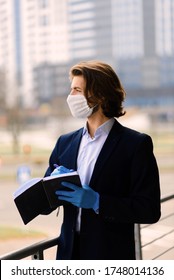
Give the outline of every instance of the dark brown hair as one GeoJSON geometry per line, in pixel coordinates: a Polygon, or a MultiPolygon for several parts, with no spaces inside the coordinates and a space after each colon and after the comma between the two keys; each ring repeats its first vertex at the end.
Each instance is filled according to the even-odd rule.
{"type": "Polygon", "coordinates": [[[87,61],[85,62],[81,62],[73,66],[70,70],[70,76],[71,80],[74,76],[83,76],[86,82],[85,96],[88,102],[92,104],[100,104],[103,111],[103,114],[107,117],[119,117],[125,115],[125,110],[124,112],[122,104],[125,98],[126,93],[117,75],[110,65],[100,61],[87,61]]]}

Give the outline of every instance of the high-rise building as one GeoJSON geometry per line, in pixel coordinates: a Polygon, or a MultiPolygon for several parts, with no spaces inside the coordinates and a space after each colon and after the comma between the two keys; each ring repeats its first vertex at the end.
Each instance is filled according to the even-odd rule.
{"type": "Polygon", "coordinates": [[[174,0],[112,0],[113,21],[114,57],[119,74],[127,90],[129,102],[135,104],[169,104],[174,103],[174,98],[173,94],[174,88],[174,9],[174,0]]]}
{"type": "Polygon", "coordinates": [[[156,0],[155,18],[156,20],[155,25],[156,23],[156,32],[155,36],[156,40],[156,52],[158,56],[160,59],[160,86],[162,87],[169,88],[174,87],[174,1],[172,0],[156,0]]]}
{"type": "Polygon", "coordinates": [[[160,57],[174,55],[174,1],[172,0],[156,0],[155,3],[155,13],[156,33],[156,40],[157,44],[156,49],[157,53],[160,57]]]}
{"type": "Polygon", "coordinates": [[[68,16],[69,20],[70,42],[70,49],[71,59],[77,61],[82,60],[93,59],[98,58],[111,60],[110,59],[112,56],[112,27],[111,4],[111,0],[106,1],[104,0],[97,1],[89,0],[82,0],[84,1],[76,0],[68,0],[68,16]]]}
{"type": "MultiPolygon", "coordinates": [[[[34,71],[35,67],[45,69],[47,65],[55,65],[59,63],[67,62],[69,58],[68,47],[68,40],[67,17],[67,0],[61,0],[57,1],[55,0],[21,0],[21,20],[22,24],[21,29],[22,36],[23,56],[23,88],[24,104],[32,104],[36,102],[36,98],[38,94],[35,90],[35,86],[34,84],[35,78],[34,71]]],[[[43,99],[47,99],[51,98],[49,88],[47,84],[51,82],[50,77],[49,71],[44,71],[44,77],[43,84],[45,84],[43,95],[43,99]]]]}
{"type": "MultiPolygon", "coordinates": [[[[20,103],[24,106],[31,106],[36,102],[34,88],[34,78],[33,69],[36,67],[48,64],[54,65],[60,63],[64,63],[69,60],[68,43],[68,31],[67,26],[68,22],[67,17],[67,0],[5,0],[7,1],[0,0],[0,16],[1,20],[0,29],[0,67],[6,74],[6,87],[7,103],[13,105],[16,101],[16,95],[20,96],[20,103]]],[[[45,91],[45,95],[50,93],[45,91]]],[[[45,79],[49,79],[49,75],[45,79]]]]}
{"type": "Polygon", "coordinates": [[[161,103],[174,102],[173,92],[174,86],[174,0],[168,0],[53,0],[0,0],[0,66],[1,80],[6,77],[5,87],[7,103],[11,104],[17,100],[16,96],[20,97],[20,101],[23,106],[33,106],[37,101],[42,102],[48,101],[55,96],[67,94],[68,88],[68,70],[71,65],[80,60],[99,59],[109,63],[113,66],[120,77],[128,93],[127,99],[130,105],[132,100],[134,104],[161,103]]]}
{"type": "Polygon", "coordinates": [[[143,26],[143,17],[142,0],[112,0],[112,26],[113,48],[114,56],[118,59],[124,59],[139,58],[144,55],[144,49],[143,26]]]}
{"type": "Polygon", "coordinates": [[[149,103],[153,104],[164,101],[163,94],[161,87],[169,87],[165,94],[165,102],[171,102],[172,97],[170,88],[174,86],[174,59],[170,59],[174,56],[173,48],[174,28],[172,28],[174,24],[174,0],[111,0],[107,1],[77,0],[68,0],[68,8],[70,27],[70,41],[71,59],[75,60],[96,59],[101,59],[113,65],[124,84],[128,93],[128,100],[130,104],[132,99],[134,103],[142,104],[149,103]],[[157,96],[157,92],[161,92],[159,99],[157,96]]]}
{"type": "Polygon", "coordinates": [[[18,84],[19,80],[18,65],[19,58],[17,50],[17,45],[19,33],[16,31],[18,23],[17,19],[15,15],[14,8],[15,7],[13,1],[7,0],[8,1],[0,0],[0,70],[1,80],[3,76],[3,88],[0,92],[5,94],[5,101],[9,106],[13,106],[13,105],[16,100],[16,98],[19,94],[19,89],[18,84]]]}

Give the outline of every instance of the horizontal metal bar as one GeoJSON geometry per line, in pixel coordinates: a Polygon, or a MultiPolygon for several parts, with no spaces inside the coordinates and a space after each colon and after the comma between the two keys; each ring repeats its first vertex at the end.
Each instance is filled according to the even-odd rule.
{"type": "Polygon", "coordinates": [[[171,230],[164,234],[156,238],[149,242],[144,244],[144,245],[141,246],[141,248],[143,248],[155,242],[156,241],[161,239],[170,234],[174,232],[174,229],[171,230]]]}
{"type": "Polygon", "coordinates": [[[25,258],[29,256],[31,256],[37,254],[38,251],[43,251],[54,246],[58,245],[59,239],[58,237],[50,239],[41,241],[33,244],[29,246],[23,248],[19,250],[9,253],[6,254],[1,256],[0,259],[1,260],[17,260],[25,258]]]}
{"type": "Polygon", "coordinates": [[[174,199],[174,194],[170,194],[170,195],[163,196],[161,199],[161,203],[165,202],[169,200],[174,199]]]}
{"type": "Polygon", "coordinates": [[[151,260],[154,260],[169,252],[174,249],[174,246],[173,246],[169,248],[160,254],[158,255],[154,258],[151,260]]]}

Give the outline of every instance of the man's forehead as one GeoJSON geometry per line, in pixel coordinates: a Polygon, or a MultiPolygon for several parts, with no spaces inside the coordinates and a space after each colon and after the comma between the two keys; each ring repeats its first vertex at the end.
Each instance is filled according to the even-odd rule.
{"type": "Polygon", "coordinates": [[[72,78],[71,87],[74,88],[80,88],[80,89],[84,88],[86,83],[85,84],[85,80],[83,76],[75,76],[72,78]]]}

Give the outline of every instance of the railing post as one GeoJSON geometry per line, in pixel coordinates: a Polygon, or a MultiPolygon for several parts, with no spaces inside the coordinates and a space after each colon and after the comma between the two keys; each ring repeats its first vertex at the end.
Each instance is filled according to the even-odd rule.
{"type": "Polygon", "coordinates": [[[134,237],[135,235],[135,244],[136,256],[136,260],[142,260],[142,252],[141,239],[141,235],[140,224],[135,224],[134,228],[135,232],[134,237]]]}

